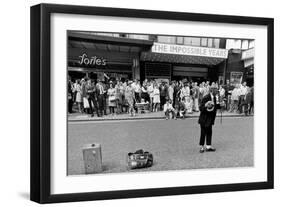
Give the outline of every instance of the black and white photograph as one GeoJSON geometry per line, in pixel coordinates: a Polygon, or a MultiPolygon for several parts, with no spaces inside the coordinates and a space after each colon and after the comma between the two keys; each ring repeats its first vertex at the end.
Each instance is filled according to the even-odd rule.
{"type": "Polygon", "coordinates": [[[235,37],[221,37],[207,36],[185,36],[161,34],[151,34],[93,31],[67,30],[67,58],[66,62],[67,84],[67,162],[67,176],[115,173],[153,173],[153,171],[208,170],[222,168],[254,168],[254,145],[255,141],[254,132],[255,40],[235,37]]]}
{"type": "Polygon", "coordinates": [[[274,185],[274,145],[273,141],[274,111],[274,72],[274,19],[260,16],[237,16],[226,13],[197,13],[155,10],[75,5],[39,4],[31,7],[31,64],[30,71],[31,95],[30,178],[31,200],[42,203],[81,201],[209,193],[266,189],[272,189],[274,185]]]}

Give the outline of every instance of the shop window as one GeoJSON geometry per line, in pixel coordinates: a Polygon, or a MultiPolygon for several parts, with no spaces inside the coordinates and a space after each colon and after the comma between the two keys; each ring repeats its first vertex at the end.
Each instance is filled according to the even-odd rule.
{"type": "Polygon", "coordinates": [[[135,39],[139,39],[148,40],[149,39],[149,35],[142,35],[134,34],[130,34],[129,33],[128,38],[135,39]]]}
{"type": "Polygon", "coordinates": [[[220,43],[220,39],[214,39],[214,46],[215,48],[219,48],[220,43]]]}
{"type": "Polygon", "coordinates": [[[241,49],[241,47],[242,41],[240,40],[231,39],[227,39],[226,44],[226,49],[241,49]]]}
{"type": "Polygon", "coordinates": [[[207,45],[208,39],[206,38],[201,38],[201,46],[202,46],[206,47],[207,45]]]}
{"type": "Polygon", "coordinates": [[[177,42],[175,43],[179,44],[183,44],[184,42],[184,38],[182,37],[177,37],[177,42]]]}
{"type": "Polygon", "coordinates": [[[98,32],[93,34],[97,35],[106,36],[110,36],[113,37],[111,36],[118,37],[119,37],[119,34],[115,33],[104,33],[98,32]]]}
{"type": "Polygon", "coordinates": [[[252,41],[249,41],[249,47],[247,48],[251,49],[249,48],[254,48],[255,44],[254,40],[250,40],[252,41]]]}
{"type": "Polygon", "coordinates": [[[162,43],[175,44],[176,42],[176,37],[172,36],[174,37],[170,36],[158,36],[158,42],[162,43]]]}
{"type": "Polygon", "coordinates": [[[247,40],[242,40],[242,44],[241,49],[245,49],[244,50],[249,48],[249,41],[247,40]]]}
{"type": "Polygon", "coordinates": [[[242,41],[240,40],[235,40],[234,50],[235,49],[241,49],[241,47],[242,41]]]}
{"type": "Polygon", "coordinates": [[[184,37],[184,45],[192,45],[192,38],[188,37],[184,37]]]}
{"type": "Polygon", "coordinates": [[[233,48],[234,42],[234,40],[232,39],[227,39],[226,42],[226,49],[230,49],[233,48]]]}
{"type": "Polygon", "coordinates": [[[208,47],[213,47],[213,39],[212,38],[208,38],[208,47]]]}
{"type": "Polygon", "coordinates": [[[191,38],[191,45],[194,46],[200,46],[200,38],[191,38]]]}

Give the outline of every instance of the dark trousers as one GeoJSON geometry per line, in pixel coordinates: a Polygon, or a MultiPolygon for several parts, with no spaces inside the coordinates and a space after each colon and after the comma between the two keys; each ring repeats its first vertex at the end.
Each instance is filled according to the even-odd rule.
{"type": "Polygon", "coordinates": [[[240,113],[243,113],[244,108],[246,104],[244,99],[245,97],[245,95],[241,95],[240,97],[239,95],[239,100],[238,109],[240,113]]]}
{"type": "Polygon", "coordinates": [[[161,96],[160,94],[160,110],[163,110],[163,107],[166,102],[166,96],[161,96]]]}
{"type": "Polygon", "coordinates": [[[98,105],[97,101],[95,97],[90,95],[88,99],[89,104],[90,108],[90,113],[93,114],[94,114],[94,110],[95,112],[96,110],[97,116],[100,116],[98,109],[98,105]],[[93,102],[93,107],[92,105],[93,102]]]}
{"type": "Polygon", "coordinates": [[[200,125],[201,131],[200,140],[199,145],[204,145],[205,143],[205,139],[206,141],[206,145],[211,145],[212,139],[212,125],[207,127],[206,127],[202,125],[200,125]]]}
{"type": "Polygon", "coordinates": [[[135,96],[136,102],[140,103],[141,102],[141,98],[140,93],[136,93],[135,91],[135,96]]]}
{"type": "Polygon", "coordinates": [[[73,103],[72,99],[68,99],[68,112],[70,113],[74,112],[72,111],[73,103]]]}
{"type": "Polygon", "coordinates": [[[101,94],[100,95],[99,94],[97,98],[98,104],[98,109],[100,113],[100,115],[102,115],[104,110],[104,96],[105,95],[101,94]]]}

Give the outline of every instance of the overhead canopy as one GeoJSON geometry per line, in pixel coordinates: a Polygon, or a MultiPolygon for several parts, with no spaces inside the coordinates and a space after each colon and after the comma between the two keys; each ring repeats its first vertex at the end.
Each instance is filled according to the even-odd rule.
{"type": "Polygon", "coordinates": [[[172,54],[159,53],[147,52],[143,52],[141,55],[141,61],[163,62],[176,63],[194,64],[207,65],[212,65],[210,66],[216,65],[220,63],[226,59],[220,58],[209,57],[195,56],[184,55],[172,54]]]}

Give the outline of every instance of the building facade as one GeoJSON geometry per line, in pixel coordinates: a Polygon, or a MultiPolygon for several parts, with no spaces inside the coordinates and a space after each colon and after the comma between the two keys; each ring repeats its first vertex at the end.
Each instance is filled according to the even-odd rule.
{"type": "Polygon", "coordinates": [[[186,79],[199,82],[208,80],[211,81],[219,81],[222,85],[228,78],[233,83],[247,79],[246,75],[252,75],[247,73],[249,67],[253,68],[253,54],[251,57],[249,51],[253,50],[252,44],[253,40],[236,40],[220,38],[172,36],[156,35],[122,34],[85,32],[68,32],[68,72],[70,77],[74,78],[81,78],[85,76],[95,79],[99,79],[103,80],[110,79],[137,79],[141,80],[148,79],[164,80],[166,81],[186,79]]]}

